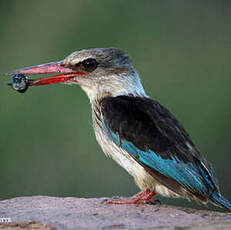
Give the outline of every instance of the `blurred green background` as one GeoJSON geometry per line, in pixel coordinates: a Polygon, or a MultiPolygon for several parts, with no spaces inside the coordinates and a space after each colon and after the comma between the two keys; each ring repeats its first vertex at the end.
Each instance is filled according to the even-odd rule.
{"type": "MultiPolygon", "coordinates": [[[[60,60],[75,50],[98,47],[119,47],[125,50],[133,60],[148,94],[169,108],[183,124],[206,157],[213,165],[217,173],[223,194],[231,200],[230,132],[231,128],[231,108],[230,104],[231,92],[231,26],[230,1],[206,0],[202,1],[196,0],[187,1],[179,0],[154,1],[108,0],[97,1],[83,0],[49,1],[9,0],[0,2],[0,24],[1,28],[0,45],[0,70],[1,74],[0,87],[0,127],[1,131],[0,146],[0,198],[6,198],[29,195],[73,196],[80,197],[103,197],[115,195],[131,195],[139,191],[131,177],[111,159],[105,157],[97,143],[92,129],[90,105],[86,96],[78,86],[56,85],[30,88],[25,94],[20,94],[8,87],[9,77],[4,76],[4,73],[22,67],[60,60]]],[[[160,198],[164,203],[203,208],[194,202],[160,198]]]]}

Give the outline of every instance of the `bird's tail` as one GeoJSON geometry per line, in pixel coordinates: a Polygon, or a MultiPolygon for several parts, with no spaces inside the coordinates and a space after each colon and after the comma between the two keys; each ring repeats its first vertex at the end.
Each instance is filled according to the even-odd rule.
{"type": "Polygon", "coordinates": [[[219,206],[224,208],[229,212],[231,212],[231,205],[230,201],[229,201],[220,194],[215,191],[214,191],[211,196],[210,199],[212,202],[219,206]]]}

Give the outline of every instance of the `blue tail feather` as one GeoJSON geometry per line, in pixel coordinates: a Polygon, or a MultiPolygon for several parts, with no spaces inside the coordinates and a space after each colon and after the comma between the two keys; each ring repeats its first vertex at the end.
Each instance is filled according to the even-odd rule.
{"type": "Polygon", "coordinates": [[[213,192],[210,199],[213,201],[211,202],[213,202],[219,206],[224,208],[228,211],[231,212],[231,205],[230,201],[229,201],[220,194],[216,192],[213,192]]]}

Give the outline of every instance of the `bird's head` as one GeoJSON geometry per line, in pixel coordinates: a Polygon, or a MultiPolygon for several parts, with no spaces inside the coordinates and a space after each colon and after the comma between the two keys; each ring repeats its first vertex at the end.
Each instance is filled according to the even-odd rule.
{"type": "Polygon", "coordinates": [[[29,80],[29,85],[44,85],[60,83],[79,84],[87,94],[91,100],[108,95],[114,96],[130,94],[139,95],[144,95],[145,93],[140,81],[139,77],[128,55],[120,49],[114,48],[97,48],[93,49],[77,51],[71,54],[62,61],[55,62],[29,67],[14,71],[9,73],[9,75],[20,74],[39,74],[58,73],[58,75],[46,77],[34,80],[29,80]]]}

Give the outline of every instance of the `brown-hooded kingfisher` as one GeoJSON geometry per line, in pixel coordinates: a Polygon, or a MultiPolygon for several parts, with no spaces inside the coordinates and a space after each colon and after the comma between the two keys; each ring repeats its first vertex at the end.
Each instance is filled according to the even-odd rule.
{"type": "Polygon", "coordinates": [[[35,74],[58,73],[58,75],[28,81],[29,86],[60,83],[77,84],[85,91],[91,102],[93,125],[97,141],[106,155],[113,159],[133,176],[137,185],[142,192],[131,198],[123,198],[115,200],[107,200],[107,203],[124,204],[155,203],[152,197],[157,193],[168,197],[193,199],[205,203],[210,202],[231,211],[231,203],[221,195],[216,176],[210,164],[200,152],[188,134],[176,118],[171,114],[169,110],[156,101],[152,99],[146,94],[139,77],[128,55],[120,49],[114,48],[97,48],[93,49],[77,51],[71,54],[63,60],[59,61],[21,69],[12,72],[7,75],[24,74],[35,74]]]}

